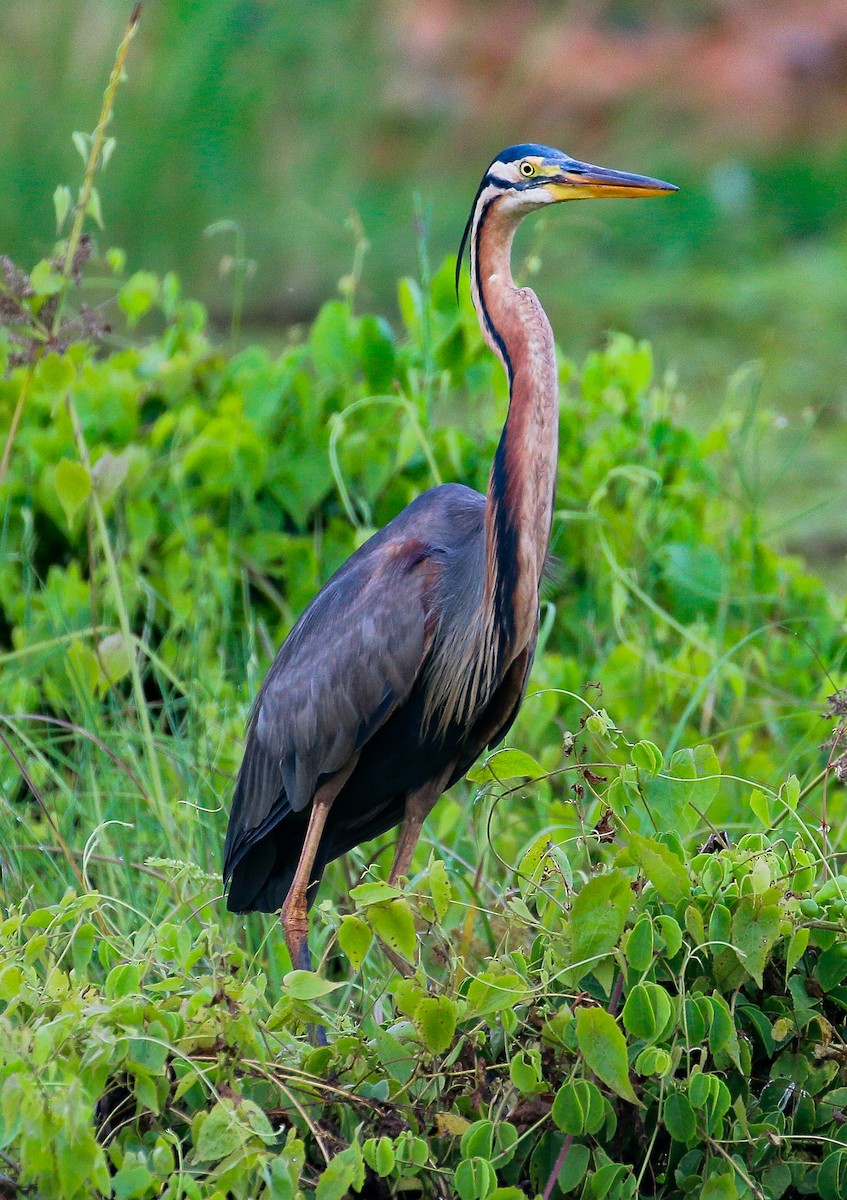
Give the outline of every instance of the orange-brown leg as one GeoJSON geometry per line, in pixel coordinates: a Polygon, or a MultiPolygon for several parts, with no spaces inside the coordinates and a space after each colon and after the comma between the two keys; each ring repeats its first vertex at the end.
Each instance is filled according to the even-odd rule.
{"type": "Polygon", "coordinates": [[[417,791],[410,794],[406,802],[404,817],[396,847],[394,859],[388,879],[389,884],[395,885],[400,878],[407,875],[424,821],[443,792],[455,765],[451,763],[443,773],[417,791]]]}
{"type": "Polygon", "coordinates": [[[358,758],[356,753],[347,764],[320,788],[314,796],[306,834],[293,881],[280,914],[286,942],[293,966],[296,969],[311,970],[311,958],[308,945],[308,913],[307,890],[319,844],[331,806],[352,772],[358,758]]]}

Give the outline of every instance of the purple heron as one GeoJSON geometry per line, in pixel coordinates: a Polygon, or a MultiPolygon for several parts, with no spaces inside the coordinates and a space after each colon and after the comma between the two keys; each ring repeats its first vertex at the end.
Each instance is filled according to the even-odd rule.
{"type": "Polygon", "coordinates": [[[554,203],[585,198],[657,196],[678,190],[669,183],[585,164],[549,147],[527,144],[510,147],[495,158],[482,179],[461,242],[456,271],[457,287],[464,250],[469,246],[472,297],[484,338],[506,369],[510,404],[484,496],[460,484],[445,484],[424,492],[352,555],[311,602],[281,646],[253,706],[225,844],[224,879],[230,882],[228,908],[236,912],[280,910],[293,966],[309,969],[308,912],[327,864],[352,848],[401,824],[390,882],[407,874],[423,822],[440,796],[460,779],[477,757],[507,733],[521,704],[537,641],[540,584],[550,536],[557,468],[558,398],[557,363],[551,326],[534,291],[514,285],[509,256],[516,227],[526,214],[554,203]]]}

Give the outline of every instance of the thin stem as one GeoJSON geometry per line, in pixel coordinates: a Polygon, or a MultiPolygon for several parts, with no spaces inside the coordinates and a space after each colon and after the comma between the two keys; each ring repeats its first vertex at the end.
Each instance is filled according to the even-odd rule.
{"type": "MultiPolygon", "coordinates": [[[[568,1134],[551,1173],[548,1179],[541,1200],[549,1200],[558,1177],[565,1164],[574,1139],[574,1135],[568,1134]]],[[[621,997],[623,985],[623,972],[619,972],[612,991],[607,1011],[614,1017],[621,997]]]]}
{"type": "MultiPolygon", "coordinates": [[[[90,499],[111,587],[112,596],[125,645],[130,646],[135,642],[123,594],[116,560],[111,545],[103,509],[96,491],[92,490],[90,499]]],[[[151,724],[139,668],[137,652],[130,657],[131,664],[130,673],[133,692],[153,785],[153,792],[160,811],[160,817],[165,815],[165,796],[151,724]]],[[[73,400],[69,393],[66,397],[66,407],[71,421],[78,454],[81,462],[90,473],[91,466],[88,448],[73,400]]]]}
{"type": "Polygon", "coordinates": [[[83,182],[74,212],[74,220],[68,241],[61,275],[62,287],[59,293],[48,339],[38,347],[34,361],[29,364],[18,398],[0,462],[0,488],[5,479],[17,433],[31,385],[35,367],[59,329],[69,288],[74,259],[80,244],[86,213],[92,197],[94,178],[102,156],[106,130],[111,118],[117,88],[122,79],[125,62],[130,43],[135,33],[141,10],[140,1],[133,10],[124,36],[119,46],[115,61],[105,93],[99,120],[93,136],[83,182]]]}
{"type": "Polygon", "coordinates": [[[15,764],[25,784],[53,830],[59,844],[59,850],[70,866],[83,892],[87,890],[83,876],[76,863],[73,855],[54,820],[38,788],[21,760],[4,734],[0,731],[0,741],[15,764]]]}
{"type": "Polygon", "coordinates": [[[74,211],[74,218],[66,250],[62,272],[63,286],[58,298],[50,333],[55,336],[60,324],[68,290],[75,255],[79,246],[86,214],[92,197],[95,175],[102,156],[107,127],[110,123],[117,89],[124,76],[124,67],[130,43],[135,33],[141,10],[141,4],[137,3],[132,13],[123,38],[120,44],[104,96],[100,116],[93,135],[83,182],[74,211]]]}
{"type": "Polygon", "coordinates": [[[568,1134],[548,1180],[542,1195],[542,1200],[549,1200],[559,1174],[565,1164],[566,1160],[574,1139],[574,1135],[568,1134]]]}
{"type": "Polygon", "coordinates": [[[18,397],[3,452],[2,461],[0,461],[0,487],[2,487],[7,472],[12,450],[29,391],[32,383],[34,368],[34,362],[28,366],[18,397]]]}

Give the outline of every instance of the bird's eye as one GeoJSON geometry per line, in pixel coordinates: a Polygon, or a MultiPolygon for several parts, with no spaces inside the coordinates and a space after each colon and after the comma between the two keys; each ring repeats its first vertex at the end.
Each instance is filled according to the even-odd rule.
{"type": "Polygon", "coordinates": [[[525,160],[520,163],[519,170],[521,175],[527,178],[532,177],[535,173],[535,166],[530,162],[525,160]]]}

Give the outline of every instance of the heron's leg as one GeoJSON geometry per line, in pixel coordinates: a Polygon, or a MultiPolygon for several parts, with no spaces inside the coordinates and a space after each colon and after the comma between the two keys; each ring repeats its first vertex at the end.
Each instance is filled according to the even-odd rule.
{"type": "Polygon", "coordinates": [[[280,914],[285,938],[294,969],[311,970],[311,958],[308,945],[308,910],[307,891],[317,851],[329,812],[337,796],[350,776],[358,758],[356,753],[342,769],[318,789],[314,796],[306,834],[294,878],[280,914]]]}
{"type": "Polygon", "coordinates": [[[394,859],[388,879],[389,883],[393,885],[402,877],[407,875],[424,821],[443,792],[455,765],[451,763],[441,774],[418,790],[410,794],[406,802],[404,817],[397,843],[394,859]]]}

